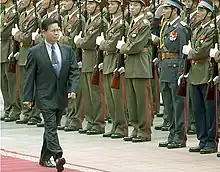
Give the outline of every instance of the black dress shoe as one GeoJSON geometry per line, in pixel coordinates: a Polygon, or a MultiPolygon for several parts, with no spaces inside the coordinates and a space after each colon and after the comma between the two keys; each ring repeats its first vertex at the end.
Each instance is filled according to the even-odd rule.
{"type": "Polygon", "coordinates": [[[79,132],[81,134],[86,134],[87,130],[85,129],[79,129],[78,133],[79,132]]]}
{"type": "Polygon", "coordinates": [[[4,118],[8,118],[4,116],[0,118],[1,121],[4,121],[6,119],[4,118]]]}
{"type": "Polygon", "coordinates": [[[65,127],[63,126],[58,126],[57,129],[60,130],[64,130],[65,127]]]}
{"type": "Polygon", "coordinates": [[[137,138],[132,138],[132,142],[135,143],[142,142],[146,142],[151,141],[151,137],[144,137],[146,138],[142,137],[135,137],[137,138]]]}
{"type": "Polygon", "coordinates": [[[169,126],[163,126],[161,129],[161,131],[168,131],[169,130],[169,126]]]}
{"type": "Polygon", "coordinates": [[[113,133],[111,136],[112,139],[124,138],[124,135],[119,133],[113,133]]]}
{"type": "Polygon", "coordinates": [[[164,141],[166,142],[160,142],[158,146],[161,147],[167,147],[168,145],[168,141],[164,141]]]}
{"type": "Polygon", "coordinates": [[[163,113],[157,113],[156,116],[159,117],[163,117],[163,113]]]}
{"type": "Polygon", "coordinates": [[[64,127],[64,131],[67,132],[73,131],[77,131],[82,128],[72,127],[64,127]]]}
{"type": "Polygon", "coordinates": [[[44,123],[37,123],[37,125],[35,126],[40,127],[44,127],[44,123]]]}
{"type": "Polygon", "coordinates": [[[182,148],[186,147],[186,143],[181,143],[171,142],[173,143],[169,143],[167,146],[168,149],[171,149],[182,148]]]}
{"type": "Polygon", "coordinates": [[[15,118],[7,117],[9,118],[5,118],[4,121],[7,122],[13,122],[17,120],[15,118]]]}
{"type": "Polygon", "coordinates": [[[220,152],[218,152],[217,155],[217,157],[220,157],[220,152]]]}
{"type": "Polygon", "coordinates": [[[55,168],[56,167],[50,160],[44,161],[42,161],[40,160],[39,164],[44,167],[55,168]]]}
{"type": "Polygon", "coordinates": [[[16,124],[27,124],[29,119],[25,118],[22,120],[16,120],[16,124]]]}
{"type": "Polygon", "coordinates": [[[189,148],[189,152],[200,152],[201,149],[204,149],[199,146],[195,146],[197,147],[193,147],[189,148]]]}
{"type": "Polygon", "coordinates": [[[37,125],[37,121],[33,120],[29,120],[31,121],[28,121],[27,125],[37,125]]]}
{"type": "Polygon", "coordinates": [[[114,133],[110,132],[106,132],[108,133],[104,133],[103,136],[104,137],[112,137],[110,136],[114,133]]]}
{"type": "Polygon", "coordinates": [[[163,126],[164,125],[157,125],[159,126],[155,126],[155,130],[161,130],[163,126]]]}
{"type": "Polygon", "coordinates": [[[127,136],[129,137],[124,137],[123,140],[126,141],[132,141],[133,138],[136,138],[136,136],[127,136]]]}
{"type": "Polygon", "coordinates": [[[67,162],[66,161],[64,158],[58,158],[56,161],[56,166],[57,172],[62,172],[64,169],[63,165],[67,162]]]}
{"type": "Polygon", "coordinates": [[[200,150],[200,154],[210,154],[215,153],[218,151],[214,148],[210,147],[206,147],[200,150]]]}
{"type": "Polygon", "coordinates": [[[105,132],[94,130],[89,130],[85,133],[88,135],[96,135],[103,134],[105,132]]]}

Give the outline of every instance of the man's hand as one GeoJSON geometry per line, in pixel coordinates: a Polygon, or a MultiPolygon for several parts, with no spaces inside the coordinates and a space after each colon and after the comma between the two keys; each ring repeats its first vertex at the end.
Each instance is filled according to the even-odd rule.
{"type": "Polygon", "coordinates": [[[125,39],[123,35],[122,40],[119,40],[117,43],[116,48],[120,50],[123,44],[125,44],[124,38],[125,39]]]}
{"type": "Polygon", "coordinates": [[[104,33],[102,32],[100,37],[99,35],[96,39],[96,45],[99,45],[99,47],[101,43],[104,39],[105,41],[104,37],[104,33]]]}
{"type": "Polygon", "coordinates": [[[17,25],[16,23],[14,29],[13,27],[11,33],[13,37],[19,30],[17,25]]]}
{"type": "Polygon", "coordinates": [[[34,42],[37,34],[38,36],[39,29],[37,29],[36,32],[32,32],[32,39],[34,42]]]}
{"type": "Polygon", "coordinates": [[[209,53],[210,57],[215,58],[215,55],[218,51],[218,44],[216,42],[215,47],[216,48],[211,48],[210,51],[210,55],[209,53]]]}
{"type": "Polygon", "coordinates": [[[77,41],[81,38],[82,38],[82,32],[81,30],[78,36],[77,34],[74,38],[74,43],[76,44],[77,41]]]}
{"type": "Polygon", "coordinates": [[[190,40],[188,44],[189,45],[184,45],[182,51],[183,54],[188,55],[190,50],[192,49],[190,40]]]}
{"type": "Polygon", "coordinates": [[[28,102],[23,102],[23,104],[24,108],[31,109],[33,104],[32,102],[26,101],[28,102]]]}
{"type": "Polygon", "coordinates": [[[70,93],[68,93],[68,99],[75,99],[76,97],[76,93],[72,92],[70,93]]]}

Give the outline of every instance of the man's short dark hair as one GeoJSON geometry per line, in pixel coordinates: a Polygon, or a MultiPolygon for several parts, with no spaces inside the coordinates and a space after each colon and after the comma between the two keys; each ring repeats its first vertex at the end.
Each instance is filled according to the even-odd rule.
{"type": "Polygon", "coordinates": [[[47,31],[49,26],[56,23],[59,24],[57,20],[53,18],[48,18],[44,20],[43,21],[41,25],[41,29],[47,31]]]}

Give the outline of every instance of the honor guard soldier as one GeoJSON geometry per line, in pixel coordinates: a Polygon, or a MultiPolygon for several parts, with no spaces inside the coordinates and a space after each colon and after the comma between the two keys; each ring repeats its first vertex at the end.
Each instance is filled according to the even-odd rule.
{"type": "Polygon", "coordinates": [[[81,33],[74,38],[74,42],[75,42],[77,47],[83,49],[82,54],[82,68],[81,72],[83,73],[84,84],[83,88],[84,106],[84,114],[86,119],[88,123],[87,124],[86,129],[80,129],[78,133],[85,133],[89,135],[103,134],[105,130],[104,114],[101,113],[101,93],[99,85],[95,85],[91,83],[92,73],[93,75],[94,68],[97,64],[98,54],[96,48],[96,39],[100,34],[100,30],[104,26],[102,26],[101,15],[100,11],[103,6],[104,1],[98,0],[88,0],[87,9],[89,16],[85,26],[83,38],[81,33]]]}
{"type": "Polygon", "coordinates": [[[161,56],[160,69],[160,86],[161,92],[163,96],[163,101],[164,105],[167,109],[167,112],[169,116],[170,125],[169,129],[169,133],[167,141],[159,143],[159,147],[166,147],[169,149],[186,147],[186,119],[184,111],[184,98],[177,95],[178,85],[178,80],[179,76],[183,73],[183,61],[184,63],[182,51],[183,45],[187,44],[187,31],[185,27],[183,22],[181,22],[180,14],[183,9],[183,4],[176,0],[166,0],[163,5],[163,11],[165,20],[168,20],[162,33],[161,32],[162,40],[162,44],[160,47],[161,56]]]}
{"type": "Polygon", "coordinates": [[[125,43],[124,38],[117,43],[117,48],[120,49],[120,53],[126,55],[125,60],[125,79],[126,101],[129,114],[129,120],[131,124],[134,128],[131,135],[128,137],[124,137],[124,141],[140,142],[144,142],[151,141],[151,129],[152,107],[152,93],[151,89],[152,69],[152,59],[151,36],[151,30],[150,23],[144,13],[144,9],[146,6],[146,0],[130,0],[130,6],[131,14],[133,18],[130,24],[128,32],[128,37],[125,43]]]}
{"type": "MultiPolygon", "coordinates": [[[[110,132],[106,132],[102,137],[121,138],[126,137],[128,132],[128,128],[127,123],[125,116],[124,101],[125,103],[124,96],[124,79],[122,75],[118,77],[120,77],[119,88],[113,88],[112,84],[114,79],[114,70],[123,70],[121,69],[116,69],[120,60],[121,56],[117,52],[116,45],[118,41],[122,36],[126,29],[128,25],[125,18],[122,17],[122,11],[123,13],[126,7],[121,0],[109,0],[108,3],[109,4],[108,8],[109,12],[112,17],[110,24],[106,32],[106,38],[99,36],[96,40],[96,44],[100,45],[100,49],[104,50],[105,54],[103,63],[99,64],[99,70],[103,70],[103,77],[104,95],[106,103],[108,106],[108,111],[113,123],[112,127],[110,132]]],[[[120,71],[118,74],[120,75],[120,71]]]]}
{"type": "Polygon", "coordinates": [[[18,71],[17,69],[19,81],[19,88],[20,102],[21,104],[24,117],[22,120],[17,120],[16,122],[17,124],[21,124],[36,125],[36,124],[41,122],[40,111],[40,110],[34,107],[31,109],[27,109],[23,108],[22,104],[23,100],[23,92],[24,80],[25,70],[27,59],[29,48],[34,45],[33,44],[32,36],[32,32],[35,32],[38,27],[38,23],[39,23],[37,14],[35,14],[35,8],[33,4],[33,0],[22,0],[22,5],[25,10],[22,12],[19,18],[19,30],[18,34],[15,38],[20,44],[19,54],[16,56],[18,67],[18,71]]]}
{"type": "Polygon", "coordinates": [[[0,61],[1,65],[1,89],[3,97],[4,103],[4,114],[1,118],[1,120],[5,120],[5,122],[10,122],[15,121],[18,119],[21,112],[18,103],[18,97],[16,94],[16,77],[15,70],[13,73],[8,70],[10,65],[10,62],[14,59],[13,55],[14,55],[13,49],[12,48],[14,43],[13,38],[14,33],[15,35],[14,27],[16,23],[17,25],[18,19],[18,14],[16,10],[12,0],[3,0],[0,5],[4,5],[4,9],[1,14],[1,41],[0,39],[1,55],[0,61]],[[12,32],[13,29],[13,34],[12,32]]]}
{"type": "Polygon", "coordinates": [[[215,27],[212,21],[213,16],[214,8],[213,4],[211,0],[203,0],[198,4],[197,19],[201,21],[201,25],[193,32],[191,42],[187,45],[184,46],[183,51],[184,54],[188,55],[188,58],[191,62],[190,70],[189,71],[188,80],[191,85],[190,87],[192,95],[192,103],[194,106],[193,110],[194,110],[196,125],[197,138],[199,141],[199,145],[196,147],[189,148],[189,152],[200,152],[200,154],[208,154],[213,153],[217,151],[218,137],[217,127],[216,122],[216,115],[215,98],[212,100],[208,100],[207,93],[209,82],[210,78],[212,78],[212,66],[210,60],[209,54],[210,50],[214,45],[215,27]]]}
{"type": "MultiPolygon", "coordinates": [[[[63,35],[58,42],[69,45],[75,49],[76,49],[76,47],[74,41],[74,37],[79,34],[79,33],[83,28],[85,24],[85,19],[82,13],[81,8],[82,5],[80,1],[78,3],[74,0],[65,0],[63,3],[64,10],[67,14],[64,16],[62,29],[63,27],[63,35]],[[78,5],[78,10],[77,8],[78,5]]],[[[80,81],[80,90],[78,91],[76,99],[69,99],[69,100],[66,117],[66,121],[64,131],[77,131],[82,128],[82,122],[84,118],[83,112],[82,109],[83,104],[81,103],[82,101],[82,91],[81,87],[83,86],[82,72],[81,74],[80,81]]],[[[77,57],[79,67],[81,70],[82,66],[81,57],[77,57]]],[[[82,54],[76,53],[77,56],[80,56],[82,54]]]]}

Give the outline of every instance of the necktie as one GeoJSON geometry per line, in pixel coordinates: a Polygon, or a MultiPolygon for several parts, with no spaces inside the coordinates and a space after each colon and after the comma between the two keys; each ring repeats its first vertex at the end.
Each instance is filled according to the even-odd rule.
{"type": "Polygon", "coordinates": [[[58,59],[57,54],[56,54],[54,45],[51,46],[52,51],[51,54],[51,58],[52,64],[57,74],[59,74],[60,69],[60,65],[58,59]]]}

